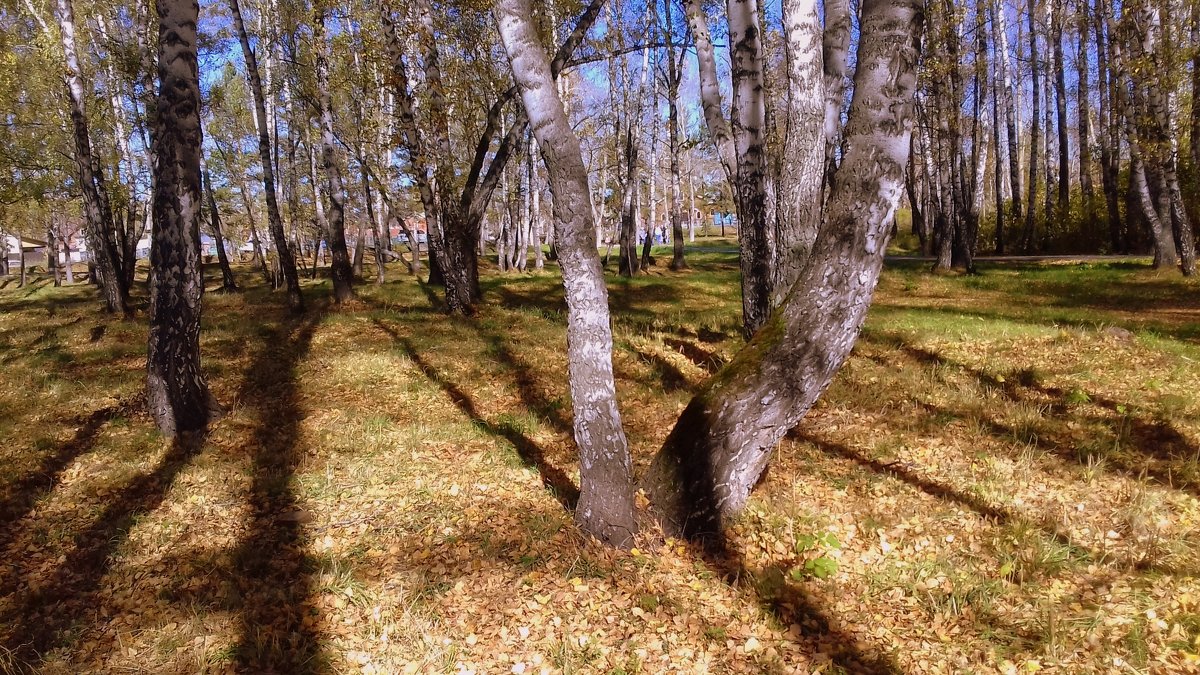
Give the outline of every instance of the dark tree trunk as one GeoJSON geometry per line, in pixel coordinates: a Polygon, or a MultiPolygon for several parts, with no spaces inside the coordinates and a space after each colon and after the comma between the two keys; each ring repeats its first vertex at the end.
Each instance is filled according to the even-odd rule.
{"type": "Polygon", "coordinates": [[[551,64],[537,37],[528,0],[498,0],[493,8],[518,87],[547,169],[552,192],[559,254],[568,306],[568,365],[574,417],[574,435],[580,451],[581,496],[574,516],[581,529],[614,546],[630,546],[637,527],[634,515],[630,457],[617,403],[611,359],[612,339],[607,294],[598,255],[586,171],[579,146],[554,85],[551,64]]]}
{"type": "Polygon", "coordinates": [[[1027,254],[1032,253],[1036,244],[1035,231],[1036,205],[1040,157],[1041,87],[1039,76],[1038,39],[1035,19],[1036,7],[1036,0],[1031,0],[1028,17],[1030,55],[1032,112],[1031,121],[1027,195],[1024,231],[1022,237],[1022,251],[1027,254]]]}
{"type": "Polygon", "coordinates": [[[712,378],[688,405],[653,462],[643,483],[663,526],[694,538],[719,537],[725,520],[745,507],[750,491],[767,466],[774,446],[810,409],[849,354],[868,309],[881,268],[895,210],[902,193],[910,144],[912,99],[916,85],[917,48],[923,1],[864,0],[853,100],[845,132],[847,150],[830,191],[825,221],[809,263],[778,311],[729,365],[712,378]]]}
{"type": "MultiPolygon", "coordinates": [[[[59,244],[55,225],[56,217],[51,215],[51,223],[47,229],[47,257],[48,269],[52,272],[53,278],[53,286],[60,287],[62,283],[62,272],[59,260],[59,244]]],[[[4,236],[0,233],[0,237],[4,236]]]]}
{"type": "Polygon", "coordinates": [[[1057,212],[1056,221],[1065,222],[1070,213],[1070,184],[1069,180],[1070,170],[1067,108],[1066,104],[1067,96],[1063,50],[1063,37],[1064,9],[1063,0],[1052,0],[1052,19],[1051,24],[1055,78],[1055,98],[1058,140],[1057,146],[1058,156],[1058,179],[1057,212]]]}
{"type": "Polygon", "coordinates": [[[148,408],[159,430],[168,437],[203,429],[216,409],[200,367],[200,333],[203,281],[201,272],[199,226],[202,197],[200,161],[201,139],[197,44],[198,5],[190,0],[158,0],[159,30],[159,91],[152,144],[156,177],[153,204],[154,221],[150,268],[150,327],[148,345],[148,408]]]}
{"type": "Polygon", "coordinates": [[[245,27],[238,0],[227,0],[242,49],[254,102],[259,151],[263,174],[263,184],[268,216],[268,227],[275,246],[287,293],[289,307],[294,312],[302,312],[304,307],[294,255],[289,249],[276,194],[274,167],[266,110],[265,96],[256,58],[245,27]]]}
{"type": "Polygon", "coordinates": [[[235,278],[231,268],[221,227],[220,216],[209,174],[205,171],[203,177],[204,185],[208,201],[210,220],[217,250],[218,259],[222,274],[222,292],[233,292],[238,290],[235,278]]]}
{"type": "Polygon", "coordinates": [[[64,79],[68,97],[78,181],[83,200],[85,223],[85,235],[91,260],[108,312],[129,315],[129,289],[125,282],[120,252],[114,237],[116,226],[108,199],[106,181],[92,147],[86,108],[86,92],[79,63],[75,37],[75,19],[71,0],[56,0],[55,8],[65,60],[64,79]]]}
{"type": "Polygon", "coordinates": [[[354,275],[345,238],[345,191],[335,152],[336,141],[333,129],[332,99],[329,91],[327,57],[328,46],[325,35],[323,10],[316,10],[314,17],[315,40],[317,44],[316,57],[316,76],[322,140],[321,157],[327,185],[327,195],[329,199],[327,240],[332,258],[331,272],[335,302],[341,303],[354,298],[353,283],[354,275]]]}

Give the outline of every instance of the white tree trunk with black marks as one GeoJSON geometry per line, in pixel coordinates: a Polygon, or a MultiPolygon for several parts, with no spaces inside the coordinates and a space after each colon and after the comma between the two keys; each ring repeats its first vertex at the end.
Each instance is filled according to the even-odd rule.
{"type": "MultiPolygon", "coordinates": [[[[827,157],[829,122],[823,115],[829,109],[826,94],[829,82],[822,65],[822,30],[815,0],[783,0],[784,47],[787,60],[787,106],[781,122],[783,126],[780,172],[777,178],[777,206],[773,232],[775,257],[772,267],[771,308],[778,307],[807,262],[821,222],[823,189],[822,182],[827,157]]],[[[834,133],[840,133],[840,102],[839,117],[834,133]]]]}
{"type": "Polygon", "coordinates": [[[556,89],[548,56],[539,41],[527,0],[497,0],[493,10],[520,94],[547,169],[553,200],[557,245],[568,307],[568,365],[574,417],[574,435],[580,451],[581,495],[574,518],[581,528],[607,543],[618,546],[630,546],[635,530],[630,457],[617,403],[612,366],[612,339],[607,292],[595,242],[595,224],[592,219],[587,176],[578,140],[571,127],[556,89]]]}
{"type": "Polygon", "coordinates": [[[91,95],[85,90],[75,37],[75,18],[71,0],[56,0],[55,17],[59,25],[61,42],[64,53],[64,78],[69,106],[79,189],[82,194],[85,220],[85,239],[98,277],[107,312],[129,314],[128,290],[122,270],[120,251],[115,238],[116,227],[108,197],[106,182],[99,163],[93,150],[86,110],[86,101],[91,95]]]}
{"type": "Polygon", "coordinates": [[[159,30],[159,89],[153,138],[154,168],[156,175],[153,209],[154,216],[150,269],[150,317],[147,394],[149,410],[159,430],[167,436],[204,429],[216,409],[200,367],[200,334],[203,281],[201,271],[199,225],[202,205],[200,100],[197,48],[198,3],[194,0],[158,0],[159,30]]]}
{"type": "Polygon", "coordinates": [[[916,0],[864,0],[853,101],[845,131],[846,153],[832,186],[825,212],[826,221],[814,248],[811,261],[790,291],[786,301],[734,360],[713,378],[688,405],[654,461],[644,483],[656,513],[668,527],[693,537],[720,536],[723,520],[743,508],[755,483],[767,466],[773,448],[813,405],[849,354],[863,322],[879,276],[895,210],[905,186],[905,170],[910,147],[912,98],[915,90],[923,3],[916,0]]]}
{"type": "Polygon", "coordinates": [[[227,0],[242,49],[254,104],[258,146],[262,168],[262,178],[268,215],[268,226],[277,253],[290,308],[295,312],[302,312],[304,305],[294,258],[289,248],[277,199],[275,175],[264,90],[255,53],[251,47],[238,0],[227,0]]]}

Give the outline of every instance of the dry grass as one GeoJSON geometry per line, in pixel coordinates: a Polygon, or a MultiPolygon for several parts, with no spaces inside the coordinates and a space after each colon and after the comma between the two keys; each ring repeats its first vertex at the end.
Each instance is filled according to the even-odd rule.
{"type": "MultiPolygon", "coordinates": [[[[1200,303],[1193,283],[1130,266],[993,268],[976,277],[945,278],[893,265],[855,354],[816,410],[779,448],[773,468],[733,532],[737,559],[714,561],[647,530],[634,554],[611,552],[577,535],[566,507],[577,495],[565,370],[562,294],[555,275],[485,276],[486,302],[474,320],[447,320],[411,278],[361,288],[361,301],[339,310],[321,304],[328,282],[311,283],[309,314],[289,319],[266,289],[207,297],[203,352],[214,391],[231,410],[204,439],[170,446],[156,437],[139,405],[145,325],[103,318],[88,288],[0,289],[0,547],[0,672],[482,672],[652,673],[665,672],[1190,672],[1200,645],[1200,399],[1196,395],[1200,303]]],[[[720,246],[691,257],[691,272],[612,281],[618,386],[631,445],[642,470],[697,385],[740,347],[736,259],[720,246]]]]}

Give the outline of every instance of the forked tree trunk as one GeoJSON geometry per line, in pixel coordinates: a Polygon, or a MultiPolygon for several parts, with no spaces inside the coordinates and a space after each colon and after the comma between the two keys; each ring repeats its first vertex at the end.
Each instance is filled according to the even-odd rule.
{"type": "Polygon", "coordinates": [[[198,4],[191,0],[158,0],[159,30],[159,88],[153,148],[155,174],[154,215],[150,269],[150,322],[147,365],[148,408],[159,430],[167,436],[204,429],[216,409],[200,367],[200,332],[203,283],[201,271],[199,225],[202,196],[200,161],[201,139],[197,44],[198,4]]]}
{"type": "Polygon", "coordinates": [[[693,537],[719,536],[724,520],[745,506],[751,489],[767,466],[774,446],[808,411],[849,354],[868,309],[881,268],[896,206],[904,189],[923,2],[916,0],[864,0],[853,101],[845,133],[847,151],[834,180],[826,208],[826,219],[809,264],[778,311],[729,365],[712,378],[688,405],[654,461],[644,483],[656,513],[669,528],[693,537]]]}
{"type": "Polygon", "coordinates": [[[64,51],[64,81],[69,105],[78,181],[83,200],[87,244],[105,302],[106,311],[129,315],[128,290],[122,270],[121,258],[114,234],[116,227],[108,197],[104,177],[92,148],[85,101],[88,95],[85,89],[75,39],[75,19],[71,0],[56,0],[55,14],[60,30],[61,43],[64,51]]]}
{"type": "Polygon", "coordinates": [[[304,307],[294,256],[288,246],[277,198],[272,147],[266,110],[265,96],[256,56],[250,44],[249,37],[245,27],[238,0],[227,0],[242,49],[254,102],[258,145],[262,169],[262,177],[267,210],[269,231],[275,247],[287,292],[288,305],[293,312],[302,312],[304,307]]]}
{"type": "Polygon", "coordinates": [[[528,0],[496,0],[494,12],[515,79],[545,163],[553,196],[556,236],[568,307],[568,362],[574,421],[574,435],[580,451],[581,495],[574,517],[581,529],[614,546],[630,546],[637,527],[634,518],[630,455],[617,404],[612,367],[612,339],[607,294],[595,241],[595,225],[591,211],[587,175],[579,145],[557,93],[548,56],[538,40],[528,0]]]}

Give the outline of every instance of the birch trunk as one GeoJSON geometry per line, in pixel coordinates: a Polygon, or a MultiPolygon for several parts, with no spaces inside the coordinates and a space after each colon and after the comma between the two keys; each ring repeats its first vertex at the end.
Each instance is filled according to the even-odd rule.
{"type": "Polygon", "coordinates": [[[1095,194],[1092,175],[1093,168],[1091,119],[1090,86],[1089,28],[1091,23],[1089,4],[1087,0],[1083,0],[1078,9],[1078,51],[1077,86],[1079,153],[1079,179],[1083,202],[1083,211],[1085,220],[1090,226],[1095,217],[1095,194]]]}
{"type": "Polygon", "coordinates": [[[841,130],[841,116],[844,105],[848,70],[848,57],[851,35],[851,15],[850,0],[826,0],[823,4],[824,30],[822,37],[822,68],[824,77],[825,99],[824,115],[825,167],[824,181],[827,189],[836,169],[841,130]]]}
{"type": "Polygon", "coordinates": [[[64,81],[69,105],[76,166],[80,190],[82,194],[85,219],[85,236],[108,313],[130,314],[128,288],[123,275],[120,254],[114,235],[116,226],[108,199],[106,181],[92,146],[86,108],[87,93],[85,89],[75,39],[75,19],[71,0],[56,0],[55,14],[60,30],[61,43],[64,53],[64,81]]]}
{"type": "Polygon", "coordinates": [[[1056,221],[1065,223],[1070,213],[1070,178],[1069,141],[1067,111],[1067,95],[1063,46],[1063,0],[1051,0],[1051,41],[1053,45],[1054,87],[1057,130],[1058,175],[1056,221]]]}
{"type": "Polygon", "coordinates": [[[1027,254],[1032,253],[1035,245],[1035,230],[1036,202],[1038,187],[1041,110],[1040,104],[1041,88],[1039,77],[1038,43],[1035,19],[1036,11],[1034,5],[1035,0],[1031,0],[1028,17],[1030,56],[1032,113],[1031,118],[1027,195],[1024,231],[1022,237],[1022,251],[1027,254]]]}
{"type": "MultiPolygon", "coordinates": [[[[815,0],[783,0],[784,45],[787,69],[787,101],[783,120],[782,147],[779,154],[782,159],[776,194],[778,201],[773,231],[775,258],[772,268],[772,309],[779,306],[807,262],[821,224],[823,181],[833,176],[822,173],[834,167],[829,150],[830,120],[828,116],[833,94],[827,93],[833,79],[844,78],[845,67],[843,62],[840,75],[831,75],[823,66],[822,48],[845,61],[844,46],[838,55],[839,37],[830,46],[828,31],[823,47],[821,26],[815,0]]],[[[837,119],[833,129],[835,139],[840,133],[841,98],[845,95],[843,83],[838,91],[837,119]]]]}
{"type": "Polygon", "coordinates": [[[785,302],[734,360],[706,384],[681,415],[643,482],[655,510],[666,527],[692,537],[720,537],[723,522],[745,506],[751,489],[767,466],[774,446],[810,409],[849,354],[865,316],[879,276],[895,210],[904,189],[923,2],[915,0],[864,0],[853,100],[845,132],[847,150],[830,191],[825,220],[810,263],[793,286],[785,302]]]}
{"type": "Polygon", "coordinates": [[[321,156],[326,182],[329,201],[327,239],[332,257],[331,271],[335,303],[347,302],[354,297],[353,284],[354,275],[345,238],[345,201],[346,195],[339,166],[336,160],[332,102],[329,86],[328,65],[328,45],[325,37],[324,14],[319,8],[314,14],[314,39],[316,43],[316,79],[322,144],[321,156]]]}
{"type": "Polygon", "coordinates": [[[568,365],[574,417],[574,435],[580,451],[581,496],[574,517],[582,529],[615,546],[629,546],[637,527],[634,519],[630,456],[617,403],[612,366],[612,338],[606,289],[595,243],[595,223],[591,220],[587,176],[579,146],[554,84],[549,60],[537,37],[528,0],[497,0],[493,9],[521,96],[548,171],[555,215],[556,238],[568,306],[568,365]]]}
{"type": "Polygon", "coordinates": [[[743,331],[748,338],[765,324],[771,310],[772,244],[767,221],[767,157],[765,141],[766,122],[761,31],[759,23],[758,0],[727,0],[733,86],[731,109],[733,143],[736,155],[734,201],[737,209],[742,279],[743,331]]]}
{"type": "Polygon", "coordinates": [[[265,95],[256,57],[250,43],[238,0],[228,0],[228,4],[239,39],[254,100],[255,116],[259,151],[263,174],[264,195],[266,200],[269,231],[273,240],[287,293],[288,304],[293,312],[302,312],[304,307],[294,256],[289,249],[277,198],[272,147],[267,118],[265,95]]]}
{"type": "Polygon", "coordinates": [[[156,177],[153,203],[154,220],[150,268],[150,323],[147,365],[147,396],[150,413],[160,431],[167,437],[203,429],[217,410],[200,367],[200,333],[203,284],[200,255],[199,223],[202,201],[200,159],[201,138],[197,43],[198,4],[191,0],[158,0],[159,30],[159,91],[156,112],[153,152],[156,177]]]}
{"type": "Polygon", "coordinates": [[[210,221],[217,249],[218,260],[222,273],[222,292],[233,292],[238,290],[235,278],[232,271],[225,246],[225,241],[221,227],[220,216],[209,174],[206,170],[203,175],[203,185],[208,201],[210,221]]]}
{"type": "Polygon", "coordinates": [[[1120,212],[1120,189],[1118,183],[1119,135],[1116,117],[1120,114],[1114,107],[1110,93],[1110,79],[1111,75],[1109,54],[1110,48],[1106,0],[1096,0],[1095,21],[1095,41],[1098,68],[1099,120],[1098,136],[1100,148],[1100,162],[1102,189],[1104,193],[1106,219],[1108,227],[1111,253],[1125,253],[1128,249],[1124,235],[1124,229],[1120,212]]]}

